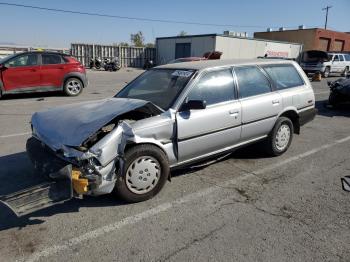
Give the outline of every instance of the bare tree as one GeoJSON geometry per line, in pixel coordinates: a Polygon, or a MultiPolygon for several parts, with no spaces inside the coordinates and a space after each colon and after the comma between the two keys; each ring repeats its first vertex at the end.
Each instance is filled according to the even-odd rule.
{"type": "Polygon", "coordinates": [[[143,47],[144,45],[145,38],[144,37],[142,32],[140,31],[135,34],[131,34],[131,41],[135,47],[143,47]]]}
{"type": "Polygon", "coordinates": [[[120,41],[119,46],[123,46],[128,47],[129,45],[129,43],[125,42],[121,42],[120,41]]]}

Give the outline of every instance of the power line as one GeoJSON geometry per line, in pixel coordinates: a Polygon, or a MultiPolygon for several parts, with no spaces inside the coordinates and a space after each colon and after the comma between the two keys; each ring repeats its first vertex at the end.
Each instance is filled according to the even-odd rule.
{"type": "MultiPolygon", "coordinates": [[[[124,16],[105,14],[100,13],[82,12],[78,11],[61,9],[36,6],[28,5],[17,4],[4,2],[0,2],[0,5],[10,6],[15,7],[19,7],[47,11],[66,13],[93,16],[110,18],[121,19],[134,20],[138,21],[157,22],[163,23],[180,24],[194,25],[203,26],[229,27],[236,28],[266,28],[272,26],[252,25],[245,25],[223,24],[219,24],[205,23],[173,20],[153,19],[149,18],[135,17],[124,16]]],[[[286,28],[292,28],[291,26],[286,28]]]]}

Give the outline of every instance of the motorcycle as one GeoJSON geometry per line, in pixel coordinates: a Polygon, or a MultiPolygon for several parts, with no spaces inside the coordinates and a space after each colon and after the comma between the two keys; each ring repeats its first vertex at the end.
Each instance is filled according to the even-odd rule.
{"type": "Polygon", "coordinates": [[[328,101],[330,106],[336,106],[342,103],[350,102],[350,78],[349,76],[346,78],[341,78],[335,81],[329,82],[328,81],[328,85],[330,89],[330,93],[328,101]]]}
{"type": "Polygon", "coordinates": [[[90,61],[89,65],[90,69],[97,68],[95,69],[100,69],[102,66],[102,60],[99,58],[91,58],[90,61]]]}
{"type": "Polygon", "coordinates": [[[120,69],[121,67],[120,68],[119,58],[117,57],[112,58],[114,59],[110,59],[106,58],[104,62],[104,67],[105,71],[116,71],[120,69]]]}
{"type": "Polygon", "coordinates": [[[144,70],[147,70],[155,66],[154,62],[152,61],[154,60],[146,60],[146,61],[143,67],[144,70]]]}

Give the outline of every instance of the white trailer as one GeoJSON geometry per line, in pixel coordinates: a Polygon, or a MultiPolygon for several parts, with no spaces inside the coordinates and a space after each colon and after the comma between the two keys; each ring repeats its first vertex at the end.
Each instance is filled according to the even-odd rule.
{"type": "Polygon", "coordinates": [[[160,37],[156,39],[157,57],[157,64],[165,64],[174,59],[185,57],[202,57],[205,52],[215,51],[219,51],[223,53],[220,59],[248,59],[267,56],[270,57],[278,57],[296,59],[301,52],[302,52],[303,44],[276,41],[242,37],[228,35],[210,34],[204,35],[196,35],[167,37],[160,37]]]}

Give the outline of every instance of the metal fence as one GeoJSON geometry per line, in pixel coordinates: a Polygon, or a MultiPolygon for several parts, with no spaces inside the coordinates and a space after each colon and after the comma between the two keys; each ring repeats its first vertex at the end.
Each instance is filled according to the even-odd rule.
{"type": "Polygon", "coordinates": [[[77,58],[84,66],[88,67],[91,59],[98,58],[103,59],[107,58],[112,59],[118,56],[121,67],[133,67],[142,68],[147,60],[151,60],[155,61],[156,57],[156,48],[131,47],[121,46],[103,45],[91,44],[76,43],[72,43],[71,46],[71,55],[77,58]]]}

